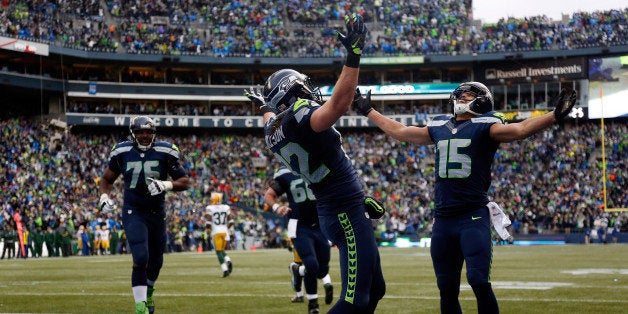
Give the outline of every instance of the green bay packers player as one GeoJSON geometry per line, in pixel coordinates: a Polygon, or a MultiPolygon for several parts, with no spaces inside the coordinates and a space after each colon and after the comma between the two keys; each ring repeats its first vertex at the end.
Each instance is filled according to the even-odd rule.
{"type": "Polygon", "coordinates": [[[222,193],[212,192],[210,198],[210,204],[206,208],[206,213],[210,215],[212,231],[211,235],[213,239],[216,254],[223,273],[223,277],[227,277],[231,274],[233,267],[232,261],[226,252],[227,245],[230,240],[229,231],[229,226],[232,218],[230,206],[222,203],[222,193]]]}

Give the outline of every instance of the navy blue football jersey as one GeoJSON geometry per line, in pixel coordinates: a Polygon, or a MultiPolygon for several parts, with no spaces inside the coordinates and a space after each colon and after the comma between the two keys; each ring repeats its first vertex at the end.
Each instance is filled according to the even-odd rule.
{"type": "Polygon", "coordinates": [[[489,129],[495,123],[503,123],[503,115],[495,112],[491,112],[465,121],[456,121],[452,116],[440,116],[433,119],[428,125],[428,129],[431,139],[436,144],[435,171],[436,179],[434,195],[436,217],[447,217],[459,215],[485,205],[489,202],[487,194],[491,183],[491,167],[499,143],[491,139],[489,129]]]}
{"type": "Polygon", "coordinates": [[[318,133],[311,129],[310,120],[312,113],[320,107],[316,102],[305,99],[298,99],[290,108],[278,115],[268,120],[264,128],[266,144],[278,159],[293,172],[298,175],[309,184],[317,200],[318,215],[335,215],[339,207],[355,205],[355,201],[361,201],[364,195],[359,177],[354,169],[350,160],[342,148],[342,141],[340,133],[333,127],[318,133]]]}
{"type": "Polygon", "coordinates": [[[147,177],[162,180],[166,180],[169,176],[175,180],[187,174],[179,162],[179,150],[176,145],[166,142],[160,141],[155,143],[153,147],[146,151],[142,151],[134,147],[133,141],[126,141],[116,144],[112,149],[109,160],[109,169],[117,174],[122,174],[125,186],[124,193],[124,210],[132,209],[147,210],[163,209],[165,201],[165,193],[160,194],[155,196],[151,196],[147,188],[147,177]]]}
{"type": "Polygon", "coordinates": [[[304,180],[290,171],[289,169],[282,165],[275,173],[273,179],[276,184],[271,184],[271,186],[278,195],[285,193],[287,197],[291,210],[285,217],[289,219],[297,219],[299,223],[308,226],[318,225],[318,214],[316,208],[316,199],[312,191],[304,180]]]}

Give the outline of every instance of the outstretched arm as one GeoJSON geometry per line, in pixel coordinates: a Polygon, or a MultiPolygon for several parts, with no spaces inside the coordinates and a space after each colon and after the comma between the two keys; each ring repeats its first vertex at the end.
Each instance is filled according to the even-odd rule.
{"type": "Polygon", "coordinates": [[[389,118],[374,110],[373,110],[366,116],[372,121],[383,131],[388,135],[400,141],[409,142],[424,145],[433,144],[428,131],[428,127],[407,126],[399,122],[389,118]]]}
{"type": "Polygon", "coordinates": [[[552,125],[556,120],[553,112],[550,112],[542,116],[531,118],[525,120],[517,123],[505,124],[493,124],[490,129],[490,135],[492,139],[498,142],[509,142],[526,138],[552,125]]]}
{"type": "Polygon", "coordinates": [[[357,112],[367,117],[388,135],[400,141],[409,142],[420,144],[433,144],[428,132],[428,128],[426,127],[407,126],[399,122],[389,118],[375,110],[371,105],[371,95],[369,90],[366,96],[362,96],[358,88],[357,90],[356,88],[352,105],[357,112]]]}
{"type": "Polygon", "coordinates": [[[577,98],[577,93],[573,90],[562,89],[560,93],[551,100],[551,104],[556,108],[552,111],[540,117],[530,118],[520,122],[506,125],[500,124],[493,124],[490,129],[490,135],[493,140],[500,142],[508,142],[526,138],[550,126],[554,123],[562,120],[570,113],[576,102],[577,98]]]}

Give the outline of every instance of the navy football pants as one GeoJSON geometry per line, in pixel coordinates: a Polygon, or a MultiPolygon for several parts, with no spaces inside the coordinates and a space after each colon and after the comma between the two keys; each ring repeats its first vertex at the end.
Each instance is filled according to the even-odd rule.
{"type": "Polygon", "coordinates": [[[166,245],[166,236],[165,215],[165,211],[156,212],[137,210],[133,210],[129,214],[129,209],[124,208],[122,217],[124,229],[126,235],[129,243],[133,259],[132,286],[147,285],[147,280],[156,281],[163,263],[163,256],[166,245]]]}
{"type": "Polygon", "coordinates": [[[329,242],[318,227],[313,229],[306,226],[298,225],[296,234],[297,238],[292,238],[292,242],[302,261],[306,272],[304,278],[305,290],[307,294],[317,294],[317,278],[322,278],[329,272],[330,250],[329,242]]]}
{"type": "Polygon", "coordinates": [[[327,313],[373,313],[379,300],[385,295],[385,283],[380,262],[380,256],[374,236],[373,226],[370,219],[366,218],[364,204],[360,206],[351,208],[347,212],[342,211],[335,216],[319,216],[322,232],[339,248],[340,271],[342,282],[342,287],[339,300],[327,313]]]}
{"type": "Polygon", "coordinates": [[[434,222],[430,250],[439,290],[444,291],[459,290],[463,262],[466,262],[467,278],[468,282],[471,286],[490,283],[490,271],[492,259],[492,247],[490,227],[490,214],[487,207],[483,207],[472,212],[454,217],[436,218],[434,222]]]}

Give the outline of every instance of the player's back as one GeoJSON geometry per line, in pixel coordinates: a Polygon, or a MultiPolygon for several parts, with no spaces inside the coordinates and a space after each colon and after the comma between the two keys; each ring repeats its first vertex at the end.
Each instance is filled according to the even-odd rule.
{"type": "Polygon", "coordinates": [[[289,169],[282,165],[276,172],[273,179],[277,181],[286,194],[291,210],[287,215],[287,219],[298,219],[299,222],[309,226],[314,225],[318,225],[318,213],[316,207],[316,199],[312,191],[304,180],[290,171],[289,169]]]}
{"type": "Polygon", "coordinates": [[[334,207],[350,205],[357,199],[361,199],[363,195],[362,187],[351,162],[342,148],[342,141],[340,133],[333,127],[321,132],[315,132],[310,125],[310,120],[312,113],[319,109],[320,105],[311,100],[299,99],[284,113],[277,116],[282,121],[275,127],[275,120],[271,119],[265,128],[265,138],[267,145],[280,160],[308,183],[316,196],[318,202],[319,214],[325,215],[326,208],[330,206],[331,214],[335,214],[334,207]]]}
{"type": "Polygon", "coordinates": [[[212,220],[212,234],[221,233],[228,233],[228,227],[230,211],[230,206],[223,204],[217,204],[215,205],[208,205],[206,208],[206,212],[211,216],[212,220]]]}

